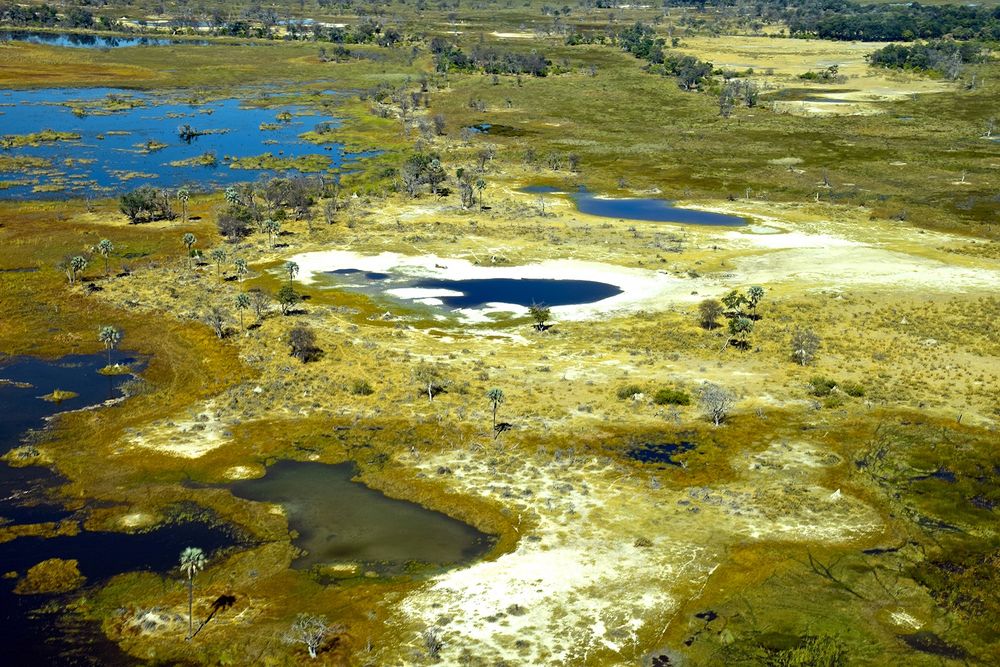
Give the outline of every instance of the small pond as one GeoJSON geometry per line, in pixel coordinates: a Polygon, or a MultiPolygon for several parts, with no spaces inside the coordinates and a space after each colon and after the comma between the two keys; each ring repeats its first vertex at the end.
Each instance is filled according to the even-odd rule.
{"type": "Polygon", "coordinates": [[[469,126],[468,129],[475,133],[484,134],[488,134],[494,136],[501,136],[508,137],[523,136],[530,133],[527,130],[507,125],[486,123],[481,123],[469,126]]]}
{"type": "Polygon", "coordinates": [[[121,36],[78,33],[49,32],[25,30],[1,30],[0,35],[0,42],[7,41],[15,41],[61,47],[103,49],[148,46],[191,45],[203,46],[212,43],[206,40],[183,40],[142,36],[121,36]]]}
{"type": "MultiPolygon", "coordinates": [[[[587,280],[543,278],[482,278],[454,279],[416,276],[403,269],[393,272],[366,271],[354,268],[343,268],[326,272],[332,285],[403,303],[451,311],[489,309],[495,312],[520,312],[534,304],[550,307],[591,304],[622,294],[622,290],[617,285],[587,280]]],[[[447,275],[447,270],[443,269],[439,272],[447,275]]]]}
{"type": "Polygon", "coordinates": [[[462,280],[428,279],[417,280],[413,284],[415,288],[435,291],[442,290],[442,295],[437,297],[447,306],[454,308],[476,308],[492,304],[511,304],[526,307],[536,304],[543,304],[549,307],[592,303],[612,297],[623,292],[616,286],[595,281],[563,279],[525,279],[495,278],[462,280]]]}
{"type": "Polygon", "coordinates": [[[315,144],[301,139],[300,135],[318,128],[331,138],[336,132],[337,121],[307,106],[285,104],[258,91],[247,91],[248,99],[268,99],[274,106],[251,106],[235,98],[208,101],[116,89],[53,88],[30,90],[0,90],[0,197],[18,199],[117,194],[145,184],[166,188],[187,187],[199,191],[256,179],[262,173],[290,172],[325,172],[368,154],[347,154],[340,143],[315,144]],[[189,126],[196,134],[183,137],[181,127],[189,126]]]}
{"type": "Polygon", "coordinates": [[[681,466],[681,462],[673,458],[678,455],[692,450],[696,447],[696,443],[685,441],[674,443],[645,443],[633,445],[626,453],[627,457],[640,463],[663,464],[681,466]]]}
{"type": "Polygon", "coordinates": [[[281,504],[287,513],[290,528],[299,533],[293,543],[309,553],[293,562],[294,567],[304,569],[322,564],[354,562],[370,565],[387,565],[393,571],[410,562],[442,566],[468,562],[486,553],[493,546],[493,538],[460,521],[410,502],[391,498],[352,479],[357,471],[352,463],[333,465],[285,460],[270,466],[263,478],[236,482],[229,487],[235,496],[255,501],[281,504]]]}
{"type": "Polygon", "coordinates": [[[707,211],[677,207],[669,200],[650,198],[614,198],[598,195],[581,186],[576,192],[568,193],[553,186],[536,186],[523,187],[520,191],[531,194],[567,194],[574,202],[581,213],[603,217],[630,220],[677,223],[712,226],[743,226],[747,223],[743,218],[707,211]]]}

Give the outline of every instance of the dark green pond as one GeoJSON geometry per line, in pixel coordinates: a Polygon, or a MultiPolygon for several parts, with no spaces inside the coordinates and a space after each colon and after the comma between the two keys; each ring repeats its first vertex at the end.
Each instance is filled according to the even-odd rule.
{"type": "Polygon", "coordinates": [[[230,488],[233,494],[246,499],[283,505],[291,528],[299,534],[293,543],[308,553],[293,563],[296,568],[303,569],[322,564],[349,562],[397,566],[412,562],[440,566],[465,563],[485,554],[494,544],[493,538],[460,521],[410,502],[391,498],[352,479],[357,471],[352,463],[333,465],[285,460],[270,466],[263,478],[236,482],[230,488]]]}

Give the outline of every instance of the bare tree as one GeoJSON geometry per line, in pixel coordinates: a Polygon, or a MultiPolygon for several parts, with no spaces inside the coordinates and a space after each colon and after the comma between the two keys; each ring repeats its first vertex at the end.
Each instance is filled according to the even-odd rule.
{"type": "Polygon", "coordinates": [[[296,618],[291,627],[282,637],[283,642],[290,644],[305,644],[311,658],[315,659],[324,642],[330,635],[341,631],[340,626],[331,626],[324,616],[301,613],[296,618]]]}
{"type": "Polygon", "coordinates": [[[793,359],[804,366],[812,363],[819,348],[821,343],[819,336],[809,328],[800,328],[793,332],[791,343],[793,359]]]}
{"type": "Polygon", "coordinates": [[[226,333],[226,319],[222,310],[218,307],[214,307],[206,314],[205,319],[206,323],[212,328],[217,337],[221,339],[225,337],[226,333]]]}
{"type": "Polygon", "coordinates": [[[725,420],[735,403],[735,395],[728,390],[713,383],[707,382],[702,385],[700,391],[699,402],[703,410],[717,427],[725,420]]]}
{"type": "Polygon", "coordinates": [[[702,327],[709,330],[714,329],[717,325],[716,319],[724,313],[724,306],[716,299],[709,298],[702,301],[699,305],[699,321],[702,327]]]}
{"type": "Polygon", "coordinates": [[[429,364],[422,364],[413,371],[413,379],[423,388],[425,388],[429,401],[433,401],[434,396],[445,389],[446,384],[442,377],[438,368],[429,364]]]}
{"type": "Polygon", "coordinates": [[[304,363],[314,360],[319,355],[320,350],[316,344],[316,336],[312,329],[303,325],[299,325],[292,329],[288,336],[288,340],[291,355],[295,357],[304,363]]]}

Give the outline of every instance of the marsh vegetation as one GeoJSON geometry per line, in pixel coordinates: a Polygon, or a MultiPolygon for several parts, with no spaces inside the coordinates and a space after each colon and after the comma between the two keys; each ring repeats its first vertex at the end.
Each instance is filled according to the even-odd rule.
{"type": "Polygon", "coordinates": [[[995,6],[837,2],[614,4],[326,2],[267,7],[212,0],[202,5],[138,3],[0,5],[0,544],[4,640],[18,663],[62,664],[84,658],[107,664],[550,665],[988,665],[997,663],[998,464],[995,447],[1000,416],[1000,175],[997,170],[998,22],[995,6]]]}

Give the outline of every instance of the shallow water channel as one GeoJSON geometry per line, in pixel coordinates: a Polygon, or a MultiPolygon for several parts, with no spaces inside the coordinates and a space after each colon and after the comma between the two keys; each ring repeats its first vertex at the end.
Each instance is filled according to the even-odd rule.
{"type": "Polygon", "coordinates": [[[30,30],[0,30],[0,42],[7,41],[14,41],[60,47],[101,49],[124,48],[143,46],[193,45],[202,46],[212,44],[206,40],[184,40],[143,36],[129,36],[101,35],[82,33],[34,31],[30,30]]]}
{"type": "MultiPolygon", "coordinates": [[[[335,136],[337,120],[307,106],[279,104],[276,96],[274,106],[249,106],[237,97],[207,101],[181,95],[160,95],[110,88],[50,88],[29,90],[0,90],[0,198],[26,199],[117,194],[145,184],[169,189],[185,185],[196,192],[256,179],[260,174],[295,171],[288,160],[309,157],[309,165],[300,162],[298,166],[312,173],[338,168],[348,161],[368,155],[346,153],[340,143],[314,144],[299,136],[320,126],[335,136]],[[260,158],[270,153],[270,157],[243,165],[250,168],[233,168],[233,159],[260,158]],[[181,126],[189,126],[197,135],[182,135],[181,126]]],[[[247,100],[263,97],[262,91],[246,91],[247,100]]]]}

